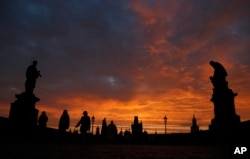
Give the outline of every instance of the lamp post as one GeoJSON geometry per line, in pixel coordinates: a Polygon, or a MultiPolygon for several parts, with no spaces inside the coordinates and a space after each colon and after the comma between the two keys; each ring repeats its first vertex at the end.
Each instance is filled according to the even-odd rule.
{"type": "Polygon", "coordinates": [[[164,119],[165,129],[165,133],[166,135],[166,131],[167,119],[166,114],[165,117],[162,119],[164,119]]]}
{"type": "Polygon", "coordinates": [[[92,123],[92,132],[94,135],[94,132],[93,131],[95,118],[94,115],[93,115],[91,119],[92,123]]]}

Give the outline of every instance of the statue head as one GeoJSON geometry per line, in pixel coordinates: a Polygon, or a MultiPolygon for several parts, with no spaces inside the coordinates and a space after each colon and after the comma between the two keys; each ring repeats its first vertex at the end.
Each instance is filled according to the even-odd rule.
{"type": "Polygon", "coordinates": [[[225,69],[219,62],[211,61],[208,63],[213,67],[215,72],[214,71],[214,75],[219,76],[227,76],[227,73],[225,69]]]}
{"type": "Polygon", "coordinates": [[[216,63],[217,62],[211,61],[208,63],[213,67],[215,67],[216,63]]]}
{"type": "Polygon", "coordinates": [[[37,61],[35,59],[33,62],[33,65],[37,65],[37,61]]]}

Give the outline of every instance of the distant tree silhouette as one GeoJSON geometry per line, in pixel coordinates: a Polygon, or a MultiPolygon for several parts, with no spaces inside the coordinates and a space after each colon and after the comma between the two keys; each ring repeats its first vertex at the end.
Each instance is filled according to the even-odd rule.
{"type": "Polygon", "coordinates": [[[48,127],[47,126],[46,123],[47,125],[48,118],[45,111],[43,111],[39,117],[38,122],[39,127],[44,128],[48,127]]]}
{"type": "Polygon", "coordinates": [[[36,79],[39,77],[41,77],[40,71],[38,71],[36,67],[37,63],[37,61],[33,61],[33,64],[28,67],[26,71],[26,77],[25,88],[26,92],[33,93],[33,91],[35,87],[36,83],[36,79]]]}
{"type": "Polygon", "coordinates": [[[75,127],[77,128],[80,124],[81,125],[80,130],[80,131],[82,134],[86,134],[90,129],[90,125],[91,125],[90,121],[90,117],[88,115],[87,111],[85,111],[84,110],[83,115],[79,121],[76,125],[75,127]]]}
{"type": "Polygon", "coordinates": [[[64,110],[60,118],[59,123],[59,129],[60,131],[65,132],[67,128],[68,130],[70,123],[70,118],[68,114],[67,110],[64,110]]]}

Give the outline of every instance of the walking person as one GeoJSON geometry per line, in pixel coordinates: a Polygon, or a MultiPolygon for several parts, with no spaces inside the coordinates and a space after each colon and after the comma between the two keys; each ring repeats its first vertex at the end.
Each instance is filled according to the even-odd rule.
{"type": "Polygon", "coordinates": [[[80,126],[81,138],[82,141],[80,142],[86,143],[88,140],[88,135],[87,133],[90,129],[91,123],[89,115],[88,117],[88,113],[89,112],[85,111],[84,110],[83,115],[77,124],[76,124],[75,128],[78,128],[76,127],[80,126]]]}

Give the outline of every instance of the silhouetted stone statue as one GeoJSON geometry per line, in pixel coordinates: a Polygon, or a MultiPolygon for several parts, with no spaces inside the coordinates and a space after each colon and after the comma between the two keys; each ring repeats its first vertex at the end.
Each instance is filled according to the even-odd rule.
{"type": "Polygon", "coordinates": [[[37,103],[40,99],[36,97],[33,91],[35,87],[36,79],[40,75],[39,71],[37,71],[36,67],[37,61],[33,61],[33,65],[29,66],[26,72],[26,76],[27,78],[25,84],[25,91],[20,94],[16,94],[15,97],[18,99],[12,103],[11,104],[9,115],[10,123],[12,129],[19,129],[21,128],[30,132],[36,128],[37,124],[38,115],[38,111],[35,107],[36,101],[37,103]]]}
{"type": "Polygon", "coordinates": [[[59,129],[60,131],[65,132],[67,128],[68,130],[70,123],[70,118],[68,114],[67,110],[64,110],[60,118],[59,123],[59,129]]]}
{"type": "Polygon", "coordinates": [[[26,71],[26,75],[25,90],[26,92],[33,93],[33,91],[35,87],[36,83],[36,79],[39,77],[41,77],[40,71],[38,71],[36,67],[37,63],[37,61],[33,61],[33,64],[28,67],[26,71]]]}
{"type": "Polygon", "coordinates": [[[210,65],[214,68],[214,74],[210,79],[214,87],[213,90],[213,94],[211,100],[214,104],[214,119],[212,119],[211,124],[209,127],[210,131],[223,132],[232,131],[237,130],[237,128],[240,123],[240,118],[237,114],[236,116],[235,110],[234,97],[238,95],[235,93],[230,89],[228,87],[228,83],[226,80],[227,73],[225,69],[220,63],[212,61],[209,61],[210,65]]]}
{"type": "Polygon", "coordinates": [[[227,76],[227,73],[225,69],[219,62],[211,61],[209,63],[214,69],[214,73],[213,77],[219,77],[217,78],[222,77],[223,78],[227,76]]]}
{"type": "Polygon", "coordinates": [[[90,121],[90,117],[88,115],[87,111],[85,111],[84,110],[83,115],[79,121],[76,125],[75,128],[76,128],[80,125],[81,125],[80,130],[81,134],[86,134],[90,129],[91,124],[90,121]]]}
{"type": "Polygon", "coordinates": [[[227,84],[226,79],[227,73],[225,69],[220,63],[212,61],[209,62],[210,64],[214,69],[214,75],[210,77],[210,79],[214,87],[214,88],[227,87],[227,84]]]}
{"type": "Polygon", "coordinates": [[[45,111],[43,111],[39,117],[38,122],[38,126],[41,128],[46,128],[47,126],[48,117],[47,116],[45,111]]]}

